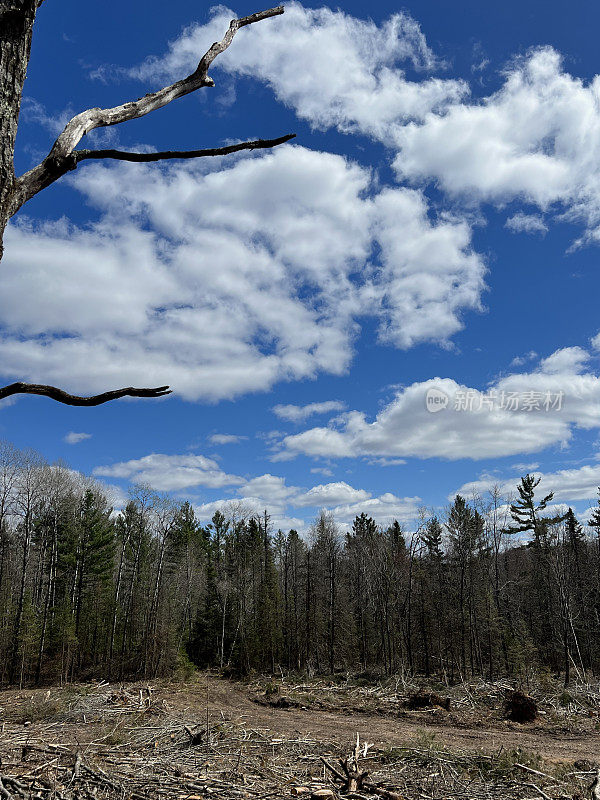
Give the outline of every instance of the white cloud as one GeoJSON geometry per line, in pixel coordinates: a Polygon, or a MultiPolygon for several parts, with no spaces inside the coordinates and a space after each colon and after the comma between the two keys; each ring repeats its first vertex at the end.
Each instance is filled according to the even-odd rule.
{"type": "Polygon", "coordinates": [[[234,444],[238,443],[248,438],[248,437],[239,435],[229,434],[220,434],[216,433],[209,436],[210,443],[217,445],[234,444]]]}
{"type": "Polygon", "coordinates": [[[61,113],[57,115],[53,115],[49,113],[44,105],[32,97],[24,96],[21,103],[20,118],[25,122],[39,125],[47,130],[55,136],[61,133],[68,121],[74,116],[75,112],[71,107],[64,108],[61,113]]]}
{"type": "Polygon", "coordinates": [[[400,466],[406,464],[406,460],[404,459],[394,458],[378,457],[376,458],[369,458],[367,463],[386,467],[390,466],[400,466]]]}
{"type": "Polygon", "coordinates": [[[326,467],[313,467],[309,470],[311,474],[321,474],[325,476],[325,477],[329,477],[333,476],[332,470],[326,467]]]}
{"type": "Polygon", "coordinates": [[[169,455],[152,453],[141,458],[106,466],[98,466],[93,471],[94,475],[105,477],[126,479],[132,483],[145,483],[160,491],[175,491],[197,486],[216,488],[240,484],[243,480],[237,476],[225,474],[215,461],[200,455],[169,455]]]}
{"type": "Polygon", "coordinates": [[[272,527],[284,530],[294,528],[300,532],[308,530],[306,521],[293,516],[289,513],[289,506],[300,508],[313,508],[315,514],[323,507],[330,508],[336,520],[341,524],[350,526],[357,515],[363,512],[373,516],[379,524],[389,524],[395,519],[407,522],[416,518],[421,502],[419,497],[401,498],[389,493],[374,498],[368,491],[354,488],[343,482],[316,486],[303,493],[298,487],[287,486],[284,478],[266,474],[252,479],[238,489],[239,500],[221,499],[195,506],[199,519],[210,519],[216,510],[225,511],[232,506],[244,509],[245,516],[262,515],[266,509],[270,516],[272,527]]]}
{"type": "Polygon", "coordinates": [[[559,349],[540,362],[540,370],[544,373],[552,375],[573,374],[579,374],[590,357],[588,353],[580,347],[574,346],[559,349]]]}
{"type": "MultiPolygon", "coordinates": [[[[216,511],[221,512],[228,520],[233,516],[237,519],[248,519],[253,516],[263,516],[266,507],[252,498],[243,498],[242,500],[220,499],[215,501],[194,505],[195,514],[199,521],[205,523],[211,520],[216,511]]],[[[268,507],[269,521],[271,531],[280,529],[286,532],[291,529],[295,529],[301,534],[305,533],[307,528],[306,522],[302,519],[289,516],[276,512],[272,513],[272,509],[268,507]]]]}
{"type": "MultiPolygon", "coordinates": [[[[578,468],[560,470],[546,473],[535,470],[536,477],[542,478],[535,494],[540,498],[552,492],[554,493],[554,501],[561,501],[565,504],[593,500],[597,497],[600,484],[600,464],[589,464],[578,468]]],[[[477,480],[466,483],[448,497],[452,497],[457,493],[467,497],[485,494],[494,483],[498,484],[503,493],[516,495],[516,488],[523,473],[498,481],[484,475],[477,480]]]]}
{"type": "Polygon", "coordinates": [[[524,58],[517,59],[507,68],[503,85],[497,92],[479,102],[455,104],[441,113],[431,112],[423,123],[410,123],[396,131],[396,143],[400,151],[394,163],[399,175],[414,180],[433,179],[449,193],[500,203],[519,198],[536,206],[543,211],[550,211],[555,204],[569,219],[580,220],[588,227],[588,237],[597,239],[600,222],[600,104],[600,76],[587,83],[564,72],[560,56],[553,48],[545,47],[533,51],[524,58]]]}
{"type": "MultiPolygon", "coordinates": [[[[431,109],[442,109],[465,94],[468,88],[462,81],[428,78],[417,81],[409,81],[400,65],[429,70],[439,66],[417,23],[407,13],[397,13],[381,26],[326,8],[308,9],[297,3],[289,3],[283,16],[238,32],[234,44],[214,64],[213,71],[224,70],[232,74],[262,80],[270,86],[278,99],[295,110],[299,117],[309,120],[315,127],[324,129],[334,126],[345,132],[357,132],[387,141],[392,141],[394,128],[401,122],[411,119],[422,120],[431,109]]],[[[128,72],[129,76],[160,81],[177,79],[196,68],[199,57],[226,29],[235,12],[219,7],[209,24],[188,26],[161,59],[154,57],[128,72]]]]}
{"type": "Polygon", "coordinates": [[[538,234],[544,236],[548,231],[548,227],[541,216],[536,214],[526,214],[522,212],[518,212],[506,220],[505,226],[510,232],[517,233],[538,234]]]}
{"type": "Polygon", "coordinates": [[[539,469],[539,462],[531,462],[529,463],[519,463],[512,465],[512,469],[516,470],[521,476],[539,469]]]}
{"type": "Polygon", "coordinates": [[[425,195],[389,189],[381,192],[374,201],[377,212],[377,240],[381,249],[381,266],[377,281],[368,289],[374,299],[380,303],[383,319],[380,330],[380,339],[399,347],[408,348],[420,341],[446,341],[462,327],[460,316],[461,309],[481,309],[480,296],[484,288],[482,259],[470,249],[471,231],[466,222],[442,215],[434,226],[429,218],[425,195]]]}
{"type": "MultiPolygon", "coordinates": [[[[587,226],[587,239],[600,238],[600,106],[600,76],[587,83],[564,70],[560,54],[551,47],[540,47],[513,61],[505,68],[502,88],[485,98],[471,100],[466,82],[425,76],[417,80],[406,79],[405,63],[431,70],[439,66],[416,22],[405,14],[396,14],[380,27],[337,11],[306,9],[296,3],[286,6],[285,16],[240,33],[235,43],[214,66],[235,75],[245,75],[267,82],[279,100],[294,108],[297,114],[321,129],[335,127],[344,132],[364,134],[380,140],[398,152],[394,164],[401,179],[433,180],[451,194],[502,204],[514,199],[525,200],[544,212],[558,212],[587,226]]],[[[152,58],[127,73],[145,80],[180,77],[196,64],[200,53],[224,30],[232,13],[222,7],[208,24],[188,27],[162,58],[152,58]]],[[[540,216],[519,212],[506,223],[510,230],[544,233],[547,225],[540,216]]]]}
{"type": "Polygon", "coordinates": [[[412,497],[400,498],[391,493],[385,493],[383,495],[356,503],[351,503],[337,506],[331,510],[335,519],[342,524],[351,525],[356,516],[364,513],[373,518],[379,525],[387,525],[396,520],[401,523],[410,523],[416,519],[422,503],[420,497],[412,497]]]}
{"type": "MultiPolygon", "coordinates": [[[[254,515],[263,515],[266,510],[271,519],[271,526],[276,529],[306,531],[306,521],[293,515],[290,508],[313,509],[314,513],[323,507],[330,508],[341,524],[351,524],[355,516],[363,512],[374,516],[379,523],[387,524],[394,519],[407,521],[416,517],[420,501],[418,497],[401,498],[389,493],[374,498],[369,491],[355,488],[343,481],[320,484],[307,489],[287,484],[286,478],[267,473],[246,480],[223,472],[216,462],[203,456],[151,454],[141,458],[95,468],[93,474],[99,477],[127,480],[131,483],[147,484],[160,491],[175,492],[199,486],[214,489],[235,486],[236,498],[224,497],[196,504],[195,509],[200,520],[208,521],[218,509],[223,513],[247,518],[254,515]]],[[[121,488],[110,484],[102,484],[121,507],[126,503],[126,496],[121,488]]]]}
{"type": "Polygon", "coordinates": [[[523,365],[538,358],[538,354],[532,350],[527,353],[521,356],[517,356],[513,358],[510,364],[511,367],[518,367],[523,365]]]}
{"type": "Polygon", "coordinates": [[[268,473],[251,479],[245,483],[239,488],[238,493],[246,499],[250,497],[255,499],[264,506],[275,507],[283,506],[290,498],[297,494],[298,488],[287,486],[285,478],[277,476],[268,473]]]}
{"type": "Polygon", "coordinates": [[[364,490],[358,490],[343,481],[318,485],[313,487],[305,493],[297,495],[293,498],[293,505],[297,507],[304,507],[308,506],[321,507],[329,507],[342,505],[359,503],[370,498],[371,494],[364,490]]]}
{"type": "Polygon", "coordinates": [[[564,446],[569,442],[574,426],[589,429],[600,427],[600,376],[583,370],[590,355],[580,347],[567,347],[540,361],[537,370],[500,377],[486,392],[462,385],[449,378],[437,378],[415,383],[397,392],[396,397],[370,422],[362,411],[351,411],[338,418],[334,425],[313,428],[283,438],[281,455],[274,457],[284,459],[300,453],[311,456],[333,458],[358,456],[440,458],[455,459],[466,458],[477,459],[536,452],[552,445],[564,446]],[[430,392],[438,393],[446,405],[435,414],[428,410],[426,399],[430,392]]]}
{"type": "Polygon", "coordinates": [[[70,432],[65,435],[64,440],[67,444],[74,445],[92,437],[92,434],[80,432],[70,432]]]}
{"type": "MultiPolygon", "coordinates": [[[[353,411],[345,416],[341,429],[327,428],[314,428],[285,438],[283,442],[285,454],[303,453],[311,456],[332,457],[386,456],[430,458],[437,457],[452,459],[495,457],[539,450],[557,442],[567,441],[569,434],[568,424],[557,414],[536,414],[516,413],[506,410],[467,412],[453,409],[456,393],[470,391],[449,378],[416,383],[399,392],[394,400],[370,423],[363,412],[353,411]],[[449,407],[436,414],[429,413],[426,407],[426,394],[429,389],[441,390],[450,398],[449,407]]],[[[474,399],[477,404],[482,393],[473,392],[474,399]]]]}
{"type": "Polygon", "coordinates": [[[325,414],[337,411],[342,411],[345,407],[345,403],[338,401],[324,401],[322,402],[316,402],[301,406],[290,404],[285,405],[281,404],[273,407],[273,411],[279,418],[294,422],[302,422],[310,416],[320,414],[325,414]]]}
{"type": "Polygon", "coordinates": [[[116,485],[102,481],[97,481],[102,491],[113,508],[113,512],[116,513],[125,508],[130,498],[126,492],[124,492],[122,488],[116,485]]]}
{"type": "Polygon", "coordinates": [[[263,515],[266,509],[269,515],[272,528],[286,530],[293,528],[303,533],[305,527],[304,521],[288,514],[288,503],[299,491],[297,487],[287,486],[285,478],[266,473],[242,483],[237,491],[240,498],[234,501],[230,499],[222,499],[199,505],[196,509],[201,519],[211,517],[217,509],[225,513],[230,508],[243,509],[246,517],[253,515],[263,515]]]}
{"type": "Polygon", "coordinates": [[[381,321],[381,338],[406,348],[421,341],[446,342],[461,326],[461,311],[478,307],[485,265],[471,250],[469,226],[463,221],[445,218],[431,221],[423,194],[404,188],[379,190],[371,172],[338,156],[289,146],[263,156],[222,163],[160,166],[128,165],[87,167],[73,183],[100,212],[100,221],[84,229],[61,222],[34,227],[22,221],[9,227],[5,239],[6,252],[0,282],[0,360],[3,375],[57,384],[75,392],[100,391],[124,385],[171,385],[183,398],[214,401],[248,392],[266,391],[277,381],[311,378],[322,372],[342,375],[350,366],[359,318],[371,314],[381,321]],[[54,289],[41,303],[31,302],[51,273],[54,289]],[[381,264],[368,261],[373,248],[381,251],[381,264]]]}

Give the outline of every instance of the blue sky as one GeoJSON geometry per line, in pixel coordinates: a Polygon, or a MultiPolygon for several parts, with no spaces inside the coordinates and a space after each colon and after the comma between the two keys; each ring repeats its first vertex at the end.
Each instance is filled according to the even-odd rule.
{"type": "MultiPolygon", "coordinates": [[[[275,525],[304,529],[324,506],[345,526],[362,509],[384,524],[395,517],[410,526],[421,506],[440,510],[455,491],[485,494],[494,482],[507,492],[527,470],[543,475],[543,488],[585,516],[600,484],[600,340],[596,298],[600,231],[600,84],[596,40],[600,11],[590,5],[528,2],[493,5],[418,3],[327,6],[288,4],[285,15],[245,28],[210,70],[216,84],[143,119],[91,134],[83,146],[129,149],[191,149],[296,132],[296,141],[271,152],[161,165],[88,163],[29,202],[9,227],[0,277],[0,379],[52,383],[81,394],[129,385],[171,385],[175,393],[163,401],[122,401],[93,409],[73,409],[31,396],[0,406],[0,436],[109,483],[118,504],[136,480],[192,500],[204,520],[225,502],[241,501],[250,509],[270,508],[275,525]],[[432,414],[425,403],[432,391],[445,399],[446,407],[432,414]]],[[[246,3],[199,13],[197,4],[179,2],[168,10],[132,0],[114,18],[74,2],[46,3],[39,12],[19,131],[17,169],[22,172],[41,160],[70,116],[88,107],[114,105],[187,75],[232,17],[260,9],[246,3]]]]}

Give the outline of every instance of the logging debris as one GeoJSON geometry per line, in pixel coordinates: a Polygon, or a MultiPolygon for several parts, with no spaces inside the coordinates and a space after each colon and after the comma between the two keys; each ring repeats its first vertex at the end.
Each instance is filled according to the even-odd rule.
{"type": "MultiPolygon", "coordinates": [[[[247,702],[244,708],[204,706],[202,685],[109,685],[104,683],[46,691],[0,693],[0,755],[0,800],[206,800],[282,800],[297,797],[314,800],[531,800],[535,797],[568,800],[591,797],[589,785],[596,772],[593,762],[580,760],[556,771],[540,758],[520,750],[491,753],[464,752],[443,748],[425,728],[420,737],[402,747],[366,744],[358,735],[348,755],[347,745],[311,736],[309,722],[294,734],[278,735],[259,721],[258,709],[247,702]],[[23,704],[14,713],[2,695],[23,704]]],[[[359,725],[368,736],[370,718],[362,714],[359,725]]],[[[272,698],[296,696],[287,685],[285,694],[272,691],[272,698]]],[[[472,684],[460,697],[476,696],[472,684]]],[[[506,690],[495,689],[499,697],[506,690]]],[[[279,714],[275,707],[268,714],[279,714]]]]}

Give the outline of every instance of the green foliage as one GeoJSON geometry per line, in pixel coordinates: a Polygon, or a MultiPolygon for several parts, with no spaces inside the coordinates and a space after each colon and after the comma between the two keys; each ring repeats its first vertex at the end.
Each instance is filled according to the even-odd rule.
{"type": "Polygon", "coordinates": [[[182,682],[188,682],[196,675],[196,668],[194,664],[190,659],[187,653],[183,650],[179,650],[177,654],[174,672],[174,678],[182,682]]]}
{"type": "Polygon", "coordinates": [[[573,696],[569,692],[565,690],[559,695],[558,700],[561,707],[565,708],[569,706],[573,703],[573,696]]]}
{"type": "Polygon", "coordinates": [[[521,624],[515,632],[507,634],[506,639],[506,644],[507,656],[510,673],[524,682],[527,683],[532,679],[536,672],[537,666],[537,651],[534,643],[532,639],[529,635],[524,625],[521,624]]]}

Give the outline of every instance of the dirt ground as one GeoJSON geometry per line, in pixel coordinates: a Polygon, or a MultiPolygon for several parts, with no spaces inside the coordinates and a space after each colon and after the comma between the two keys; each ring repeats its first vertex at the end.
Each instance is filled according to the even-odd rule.
{"type": "Polygon", "coordinates": [[[537,691],[539,716],[533,723],[521,724],[504,720],[503,703],[510,686],[501,684],[474,684],[448,689],[449,710],[438,707],[410,711],[406,700],[417,687],[398,682],[373,685],[341,682],[258,679],[244,683],[202,673],[185,682],[165,681],[119,685],[106,682],[30,690],[0,691],[0,794],[3,798],[78,800],[175,797],[179,800],[200,800],[205,797],[286,798],[305,791],[307,800],[318,790],[333,790],[332,800],[343,797],[341,782],[323,762],[323,757],[337,771],[360,734],[362,764],[370,770],[370,787],[354,793],[355,800],[435,800],[443,798],[518,798],[547,797],[553,800],[590,797],[588,787],[600,762],[600,687],[586,686],[575,692],[537,691]]]}
{"type": "MultiPolygon", "coordinates": [[[[404,747],[419,743],[425,734],[434,736],[438,743],[449,748],[487,753],[517,749],[538,754],[546,760],[588,760],[600,763],[600,731],[591,732],[589,716],[575,723],[570,720],[557,724],[543,716],[536,722],[523,725],[499,719],[471,719],[469,714],[448,713],[440,709],[421,711],[400,711],[401,716],[391,713],[383,713],[379,710],[365,713],[354,708],[337,711],[321,710],[307,706],[303,709],[265,707],[253,702],[254,693],[243,685],[208,679],[210,712],[216,714],[222,712],[241,722],[268,729],[276,736],[291,737],[299,734],[306,735],[319,741],[334,742],[344,747],[353,741],[357,733],[378,747],[404,747]]],[[[193,694],[187,689],[171,696],[174,707],[187,714],[198,713],[190,698],[197,696],[199,705],[205,704],[206,692],[205,684],[193,689],[193,694]]]]}

